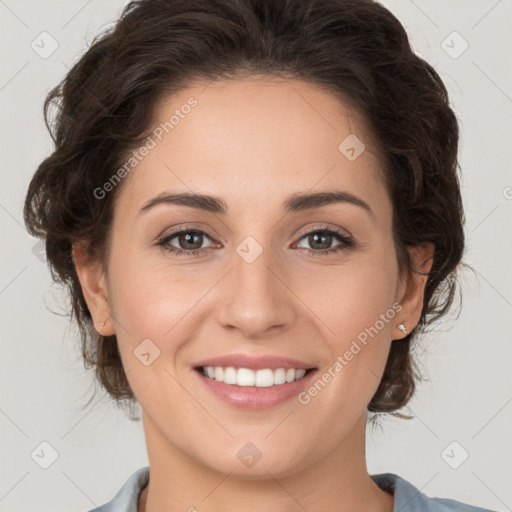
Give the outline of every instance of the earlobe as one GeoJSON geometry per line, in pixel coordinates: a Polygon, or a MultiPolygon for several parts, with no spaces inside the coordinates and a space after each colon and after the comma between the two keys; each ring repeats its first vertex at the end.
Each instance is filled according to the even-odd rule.
{"type": "Polygon", "coordinates": [[[114,327],[112,321],[111,309],[105,273],[101,262],[91,257],[88,253],[84,245],[80,243],[73,244],[72,252],[76,270],[87,305],[92,316],[95,328],[100,335],[109,336],[115,334],[114,327]]]}
{"type": "Polygon", "coordinates": [[[409,253],[413,270],[408,272],[401,287],[401,295],[397,299],[402,306],[400,314],[400,321],[396,328],[398,337],[393,339],[402,338],[416,326],[419,321],[424,304],[424,294],[429,272],[430,272],[433,262],[435,247],[433,243],[428,242],[408,248],[409,253]]]}

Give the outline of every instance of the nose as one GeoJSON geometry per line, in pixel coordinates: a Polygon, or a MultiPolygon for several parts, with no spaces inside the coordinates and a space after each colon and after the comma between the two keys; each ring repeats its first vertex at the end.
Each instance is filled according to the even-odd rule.
{"type": "Polygon", "coordinates": [[[217,320],[222,327],[233,330],[237,328],[245,339],[264,339],[291,326],[296,316],[293,300],[294,295],[286,282],[286,277],[273,260],[270,249],[266,249],[254,260],[246,259],[235,252],[233,256],[233,262],[234,266],[223,281],[216,311],[217,320]]]}

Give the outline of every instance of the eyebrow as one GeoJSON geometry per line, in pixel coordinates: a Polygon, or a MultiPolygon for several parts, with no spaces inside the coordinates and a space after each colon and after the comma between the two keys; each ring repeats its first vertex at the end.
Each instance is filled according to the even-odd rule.
{"type": "MultiPolygon", "coordinates": [[[[295,193],[289,196],[283,203],[283,210],[287,213],[292,213],[310,210],[337,203],[347,203],[355,205],[362,208],[369,214],[373,221],[376,221],[375,214],[369,205],[362,199],[350,193],[343,191],[325,191],[327,192],[307,193],[295,193]]],[[[139,211],[139,215],[161,204],[172,204],[184,206],[215,214],[226,215],[229,210],[225,202],[220,198],[213,196],[194,193],[168,193],[164,192],[148,201],[139,211]]]]}

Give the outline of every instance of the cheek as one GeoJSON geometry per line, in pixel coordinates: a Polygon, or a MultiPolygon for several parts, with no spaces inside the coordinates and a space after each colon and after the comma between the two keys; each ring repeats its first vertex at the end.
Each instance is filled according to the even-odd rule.
{"type": "Polygon", "coordinates": [[[315,286],[302,286],[298,292],[314,313],[319,327],[325,334],[325,351],[329,354],[325,361],[325,370],[318,377],[329,382],[325,388],[329,388],[323,400],[332,401],[332,411],[347,410],[345,406],[339,409],[340,405],[355,407],[366,406],[379,384],[385,365],[389,351],[393,326],[397,323],[401,307],[395,300],[395,293],[398,271],[393,247],[375,254],[369,252],[363,257],[354,258],[350,264],[333,272],[333,268],[326,268],[316,274],[314,280],[315,286]]]}
{"type": "Polygon", "coordinates": [[[193,307],[205,291],[187,285],[190,281],[186,279],[187,274],[159,262],[155,264],[134,255],[128,255],[112,268],[111,274],[112,292],[112,305],[117,324],[116,331],[120,355],[128,381],[139,403],[153,417],[157,417],[164,410],[173,415],[177,410],[184,413],[190,405],[181,387],[176,380],[176,359],[185,343],[193,334],[193,307]],[[169,402],[169,396],[176,397],[169,402]]]}
{"type": "Polygon", "coordinates": [[[177,407],[182,409],[190,406],[175,378],[180,379],[183,371],[187,371],[186,362],[190,359],[186,355],[187,348],[198,335],[198,331],[211,314],[212,309],[205,307],[208,291],[214,288],[222,271],[217,272],[207,265],[201,267],[170,265],[164,256],[151,259],[135,253],[130,255],[127,250],[125,258],[112,268],[111,276],[112,290],[112,303],[119,326],[116,330],[120,355],[128,380],[139,402],[150,412],[177,407]],[[171,404],[165,402],[161,389],[166,389],[170,396],[176,397],[171,404]]]}
{"type": "MultiPolygon", "coordinates": [[[[310,275],[294,284],[294,291],[314,314],[328,334],[328,339],[338,340],[340,350],[347,341],[357,337],[364,329],[372,326],[393,306],[398,275],[398,270],[393,249],[381,250],[383,251],[368,251],[364,254],[353,254],[341,266],[320,266],[315,270],[314,279],[310,275]]],[[[385,333],[389,333],[392,324],[388,321],[382,326],[380,321],[377,326],[385,333]]],[[[396,310],[392,309],[386,316],[394,314],[396,310]]]]}
{"type": "Polygon", "coordinates": [[[126,335],[128,330],[130,338],[145,337],[159,339],[164,338],[174,327],[191,310],[208,288],[208,284],[196,274],[189,270],[166,264],[165,258],[155,263],[136,256],[126,256],[114,269],[112,273],[112,285],[113,289],[112,300],[118,320],[126,329],[120,333],[126,335]]]}

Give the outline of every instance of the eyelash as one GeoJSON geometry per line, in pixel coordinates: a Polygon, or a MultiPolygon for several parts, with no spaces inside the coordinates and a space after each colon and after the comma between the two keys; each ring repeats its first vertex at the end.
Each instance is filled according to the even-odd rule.
{"type": "MultiPolygon", "coordinates": [[[[336,228],[314,228],[300,233],[299,241],[308,235],[319,233],[324,234],[333,234],[343,244],[337,247],[321,250],[314,250],[305,248],[301,248],[309,254],[314,256],[332,254],[341,251],[354,249],[356,245],[354,241],[351,237],[346,235],[336,228]]],[[[164,250],[177,256],[197,256],[207,251],[211,248],[191,250],[186,250],[174,247],[169,244],[170,240],[183,233],[190,233],[204,235],[213,240],[206,232],[200,229],[184,227],[170,233],[160,238],[156,245],[161,246],[164,250]]]]}

